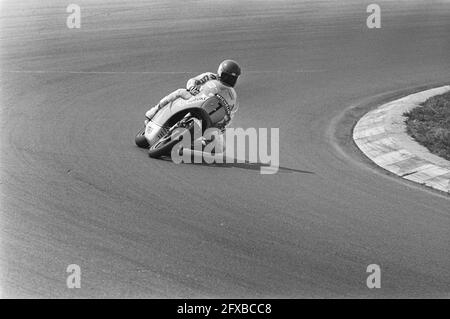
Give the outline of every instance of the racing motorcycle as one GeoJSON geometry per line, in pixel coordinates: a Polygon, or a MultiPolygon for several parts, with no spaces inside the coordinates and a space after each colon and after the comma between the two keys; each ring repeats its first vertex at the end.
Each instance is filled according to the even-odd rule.
{"type": "Polygon", "coordinates": [[[138,132],[135,138],[135,142],[138,147],[147,148],[150,157],[155,158],[165,156],[169,156],[173,147],[183,138],[185,133],[189,131],[191,137],[195,135],[193,130],[198,129],[203,133],[206,129],[216,126],[216,124],[223,120],[230,112],[228,104],[224,98],[218,94],[214,95],[209,95],[201,92],[187,100],[179,98],[168,104],[156,113],[154,117],[146,123],[145,127],[138,132]]]}

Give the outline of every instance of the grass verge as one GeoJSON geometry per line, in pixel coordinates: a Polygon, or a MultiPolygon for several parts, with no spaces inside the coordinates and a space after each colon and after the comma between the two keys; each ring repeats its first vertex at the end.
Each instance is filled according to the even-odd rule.
{"type": "Polygon", "coordinates": [[[414,138],[417,142],[426,147],[430,152],[446,159],[450,161],[450,91],[444,94],[432,97],[427,100],[418,107],[403,115],[407,117],[405,121],[407,129],[407,133],[414,138]]]}

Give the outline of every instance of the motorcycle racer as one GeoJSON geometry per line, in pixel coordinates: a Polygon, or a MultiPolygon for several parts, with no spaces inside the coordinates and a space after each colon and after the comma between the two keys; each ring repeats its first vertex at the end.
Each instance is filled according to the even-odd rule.
{"type": "Polygon", "coordinates": [[[222,102],[229,111],[225,116],[224,119],[217,124],[217,128],[223,133],[226,128],[231,122],[232,119],[238,108],[237,95],[234,89],[237,80],[241,73],[241,70],[238,64],[232,60],[224,60],[219,66],[217,74],[206,72],[188,80],[186,85],[186,89],[181,88],[165,96],[157,105],[153,107],[145,114],[147,118],[146,123],[154,117],[159,110],[179,98],[187,100],[200,93],[204,93],[208,96],[216,95],[222,102]]]}

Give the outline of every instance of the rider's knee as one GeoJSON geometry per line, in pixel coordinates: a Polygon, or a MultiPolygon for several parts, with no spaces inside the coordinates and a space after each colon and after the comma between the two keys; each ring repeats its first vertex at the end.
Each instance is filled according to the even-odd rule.
{"type": "Polygon", "coordinates": [[[154,108],[156,107],[152,107],[152,108],[148,110],[145,114],[146,117],[151,119],[152,115],[155,115],[153,114],[154,112],[154,108]]]}

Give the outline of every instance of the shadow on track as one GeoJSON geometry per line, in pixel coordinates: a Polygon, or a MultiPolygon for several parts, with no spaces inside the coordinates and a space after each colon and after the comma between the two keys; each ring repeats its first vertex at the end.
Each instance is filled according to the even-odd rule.
{"type": "MultiPolygon", "coordinates": [[[[264,163],[256,162],[252,162],[246,161],[243,163],[239,163],[235,157],[232,163],[227,163],[224,159],[224,163],[206,163],[204,160],[200,163],[196,163],[193,161],[190,163],[182,163],[188,165],[196,165],[212,167],[229,168],[236,168],[249,170],[260,171],[264,167],[270,168],[270,165],[264,163]]],[[[291,173],[312,174],[316,174],[315,172],[279,166],[278,172],[285,173],[291,173]]],[[[172,161],[170,157],[163,157],[159,159],[161,160],[168,161],[172,161]]]]}
{"type": "MultiPolygon", "coordinates": [[[[205,163],[190,163],[193,165],[199,165],[216,167],[237,168],[249,170],[256,170],[260,171],[262,167],[270,167],[270,165],[262,163],[251,163],[253,162],[237,163],[237,161],[233,163],[211,163],[213,164],[205,163]]],[[[296,169],[284,167],[279,166],[281,167],[278,168],[278,172],[285,173],[294,173],[311,174],[315,174],[314,172],[296,169]]]]}

